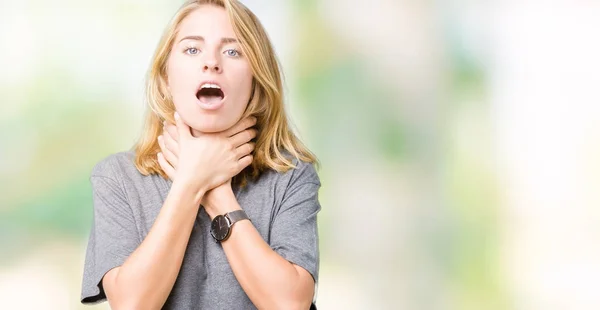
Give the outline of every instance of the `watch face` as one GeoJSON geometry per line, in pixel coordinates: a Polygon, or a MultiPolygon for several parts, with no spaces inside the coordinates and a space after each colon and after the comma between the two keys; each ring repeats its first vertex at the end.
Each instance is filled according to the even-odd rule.
{"type": "Polygon", "coordinates": [[[223,216],[221,215],[217,215],[213,220],[211,224],[211,233],[216,240],[221,241],[227,238],[230,231],[229,223],[227,219],[223,216]]]}

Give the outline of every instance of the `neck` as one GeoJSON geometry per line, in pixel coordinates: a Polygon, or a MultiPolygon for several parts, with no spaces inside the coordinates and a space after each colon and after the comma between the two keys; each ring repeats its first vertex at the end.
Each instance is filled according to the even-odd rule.
{"type": "Polygon", "coordinates": [[[205,132],[194,129],[190,127],[192,136],[194,137],[198,137],[203,134],[216,134],[221,132],[225,132],[227,130],[225,130],[218,132],[205,132]]]}

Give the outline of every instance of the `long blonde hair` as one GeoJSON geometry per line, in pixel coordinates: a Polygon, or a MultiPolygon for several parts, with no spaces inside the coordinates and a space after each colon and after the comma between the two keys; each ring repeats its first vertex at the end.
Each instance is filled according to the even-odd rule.
{"type": "Polygon", "coordinates": [[[202,5],[208,4],[224,8],[228,13],[243,52],[250,64],[253,73],[252,92],[251,98],[243,117],[251,115],[256,116],[258,133],[252,165],[233,179],[236,184],[245,185],[248,178],[255,179],[264,169],[272,169],[279,172],[285,172],[294,167],[293,158],[310,163],[316,163],[316,157],[302,143],[290,129],[283,104],[283,89],[280,68],[271,43],[261,23],[249,9],[236,0],[198,0],[186,2],[177,12],[166,29],[154,54],[146,82],[146,101],[148,109],[142,134],[135,146],[135,165],[143,175],[156,174],[168,178],[158,163],[157,155],[160,150],[157,139],[162,132],[162,124],[163,120],[174,124],[173,114],[176,109],[167,88],[167,61],[181,22],[191,13],[202,5]]]}

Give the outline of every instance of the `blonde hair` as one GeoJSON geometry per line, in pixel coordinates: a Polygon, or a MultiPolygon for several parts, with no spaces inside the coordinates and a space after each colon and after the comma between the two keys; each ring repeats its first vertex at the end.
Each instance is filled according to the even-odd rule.
{"type": "Polygon", "coordinates": [[[174,123],[173,116],[175,109],[172,99],[167,89],[167,61],[181,23],[187,16],[202,5],[208,4],[224,8],[229,15],[243,52],[247,59],[253,72],[252,93],[250,101],[243,117],[252,115],[256,117],[258,133],[252,164],[233,179],[236,184],[245,185],[248,178],[257,178],[264,169],[272,169],[278,172],[284,172],[295,167],[292,161],[294,158],[305,162],[316,163],[316,158],[302,143],[290,129],[283,105],[283,88],[280,67],[267,34],[257,17],[247,7],[235,0],[198,0],[186,2],[177,12],[166,29],[155,52],[146,82],[146,101],[148,109],[142,134],[135,146],[135,165],[143,175],[156,174],[168,178],[158,163],[157,155],[160,150],[157,139],[162,132],[162,120],[174,123]]]}

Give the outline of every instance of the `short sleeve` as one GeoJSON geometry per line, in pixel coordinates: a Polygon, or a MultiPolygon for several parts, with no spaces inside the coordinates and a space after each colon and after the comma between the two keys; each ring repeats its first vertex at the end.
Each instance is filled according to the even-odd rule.
{"type": "Polygon", "coordinates": [[[300,162],[292,173],[292,177],[284,193],[280,207],[273,221],[270,238],[270,245],[273,250],[287,260],[307,270],[317,283],[318,278],[319,260],[317,214],[321,208],[318,198],[318,191],[320,187],[320,182],[317,174],[312,164],[300,162]]]}
{"type": "Polygon", "coordinates": [[[112,269],[122,265],[129,256],[140,244],[139,238],[133,215],[125,194],[117,179],[112,167],[105,161],[95,166],[90,179],[92,185],[94,214],[93,221],[86,252],[82,285],[81,302],[85,304],[99,303],[107,299],[101,283],[103,276],[112,269]]]}

